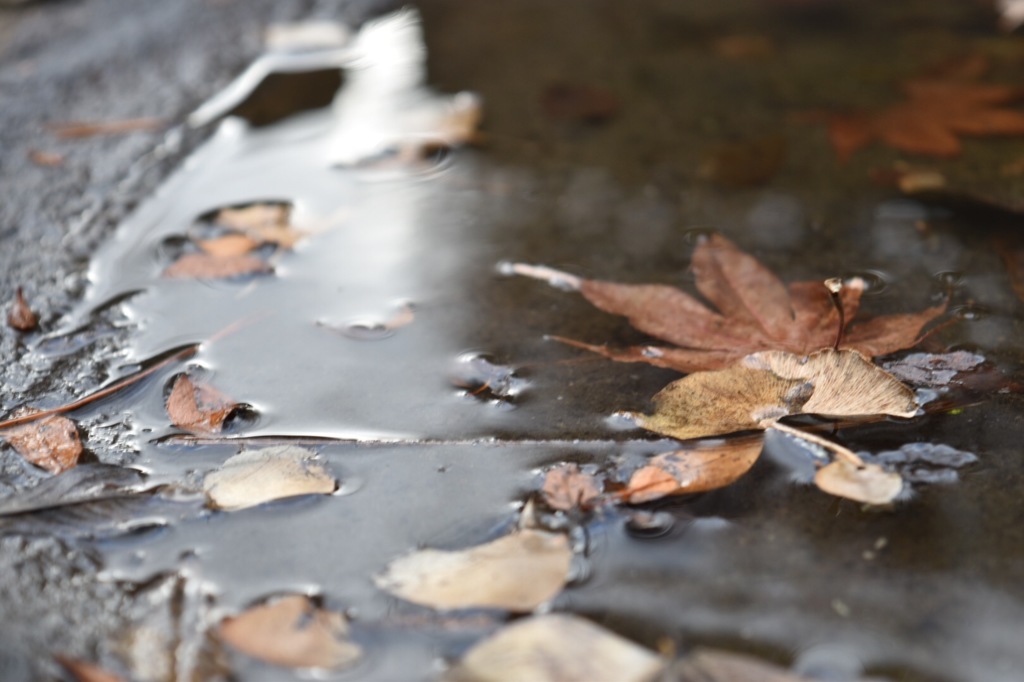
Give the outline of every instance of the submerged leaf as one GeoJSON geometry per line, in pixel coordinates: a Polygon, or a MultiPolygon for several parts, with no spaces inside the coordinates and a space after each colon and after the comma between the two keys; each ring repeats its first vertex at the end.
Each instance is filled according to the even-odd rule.
{"type": "Polygon", "coordinates": [[[308,597],[301,595],[289,595],[251,608],[237,616],[224,619],[216,630],[218,637],[239,651],[274,665],[298,668],[317,668],[334,669],[351,664],[361,656],[361,649],[348,639],[348,624],[342,614],[317,608],[308,597]]]}
{"type": "Polygon", "coordinates": [[[393,561],[382,575],[374,578],[378,587],[408,601],[440,609],[489,607],[521,612],[530,611],[551,599],[562,589],[568,577],[572,554],[567,536],[531,529],[522,529],[488,543],[460,551],[420,550],[393,561]]]}
{"type": "Polygon", "coordinates": [[[205,383],[195,384],[186,373],[177,377],[167,401],[166,408],[172,423],[179,428],[198,433],[215,433],[220,432],[225,421],[232,412],[238,408],[239,404],[205,383]]]}
{"type": "Polygon", "coordinates": [[[649,682],[664,668],[665,663],[657,654],[579,617],[566,614],[549,614],[516,621],[474,646],[459,663],[446,673],[443,679],[448,682],[593,682],[605,680],[619,682],[649,682]]]}
{"type": "Polygon", "coordinates": [[[565,511],[586,507],[601,495],[600,485],[594,477],[581,471],[578,465],[569,463],[558,466],[548,471],[545,476],[542,492],[544,499],[551,508],[565,511]]]}
{"type": "Polygon", "coordinates": [[[777,351],[751,354],[740,363],[723,370],[691,374],[670,384],[654,397],[655,413],[640,418],[640,425],[647,429],[681,439],[702,438],[753,429],[762,429],[784,416],[799,414],[817,414],[831,416],[865,416],[881,414],[904,417],[911,417],[918,411],[914,395],[910,389],[854,351],[823,350],[806,357],[777,351]]]}
{"type": "Polygon", "coordinates": [[[662,454],[651,459],[647,465],[637,470],[630,479],[622,498],[629,503],[636,504],[652,501],[666,496],[697,493],[724,487],[731,484],[751,469],[761,453],[763,442],[760,437],[747,437],[709,443],[702,443],[696,447],[662,454]]]}
{"type": "Polygon", "coordinates": [[[221,256],[204,252],[186,254],[170,265],[163,272],[163,276],[168,278],[185,279],[224,279],[238,277],[251,274],[258,274],[272,272],[273,268],[266,262],[252,254],[227,255],[221,256]]]}
{"type": "Polygon", "coordinates": [[[285,248],[290,248],[307,235],[292,226],[290,221],[291,205],[282,203],[257,203],[248,206],[222,209],[213,217],[213,222],[220,226],[236,230],[244,236],[258,243],[273,243],[285,248]]]}
{"type": "Polygon", "coordinates": [[[322,464],[316,460],[316,453],[296,446],[277,446],[262,449],[243,452],[230,458],[217,470],[206,475],[204,482],[204,489],[213,507],[228,510],[237,510],[288,497],[311,494],[332,494],[337,488],[337,483],[322,464]]]}
{"type": "MultiPolygon", "coordinates": [[[[553,285],[578,290],[590,303],[607,312],[626,316],[636,329],[673,344],[677,347],[641,346],[620,351],[571,342],[615,360],[646,363],[686,372],[724,368],[750,353],[767,350],[779,350],[802,355],[833,346],[839,332],[840,318],[827,288],[820,282],[795,282],[785,286],[771,271],[723,237],[714,234],[702,241],[694,252],[692,264],[698,290],[714,306],[714,310],[682,290],[667,285],[631,285],[583,279],[547,268],[517,264],[510,269],[518,274],[546,280],[553,285]]],[[[945,303],[918,313],[882,316],[848,325],[840,342],[841,349],[856,350],[870,357],[885,355],[917,344],[923,328],[947,309],[945,303]]],[[[848,322],[856,317],[865,283],[856,277],[844,283],[838,294],[848,322]]]]}
{"type": "Polygon", "coordinates": [[[5,430],[0,433],[25,460],[54,474],[58,474],[75,466],[83,450],[76,425],[68,418],[58,415],[52,415],[32,422],[5,430]]]}

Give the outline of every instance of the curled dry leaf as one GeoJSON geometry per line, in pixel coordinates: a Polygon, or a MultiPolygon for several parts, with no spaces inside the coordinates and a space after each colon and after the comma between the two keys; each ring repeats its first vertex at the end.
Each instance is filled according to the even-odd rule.
{"type": "Polygon", "coordinates": [[[391,562],[383,574],[374,579],[378,587],[394,595],[415,603],[439,609],[482,608],[499,608],[520,612],[531,611],[554,597],[563,587],[568,577],[572,555],[567,536],[531,529],[521,529],[491,542],[461,551],[419,550],[391,562]]]}
{"type": "Polygon", "coordinates": [[[62,656],[57,656],[56,659],[72,676],[76,682],[123,682],[122,678],[107,671],[95,664],[62,656]]]}
{"type": "Polygon", "coordinates": [[[206,383],[195,384],[186,373],[176,378],[166,404],[167,412],[172,422],[176,427],[193,432],[204,433],[215,433],[220,432],[226,419],[240,405],[206,383]]]}
{"type": "Polygon", "coordinates": [[[592,682],[605,680],[619,682],[648,682],[664,669],[665,663],[657,654],[579,617],[566,614],[552,614],[525,618],[507,626],[470,649],[461,661],[444,675],[444,682],[519,682],[527,679],[533,682],[592,682]]]}
{"type": "Polygon", "coordinates": [[[185,254],[166,268],[163,272],[163,277],[179,279],[224,279],[253,274],[271,273],[274,269],[266,262],[252,254],[222,255],[216,255],[205,252],[185,254]]]}
{"type": "MultiPolygon", "coordinates": [[[[618,361],[641,362],[685,372],[724,368],[750,353],[766,350],[780,350],[802,355],[834,345],[841,321],[827,289],[821,282],[807,281],[784,285],[769,269],[718,234],[703,239],[694,252],[692,264],[698,290],[714,306],[713,310],[694,297],[672,286],[623,284],[584,279],[548,268],[518,264],[511,266],[512,272],[549,281],[552,285],[577,290],[591,303],[605,312],[626,316],[636,329],[671,343],[677,347],[643,346],[619,350],[575,342],[568,342],[618,361]]],[[[841,348],[858,351],[871,358],[913,346],[921,340],[923,328],[947,309],[945,303],[917,313],[882,316],[849,325],[842,337],[841,348]]],[[[847,280],[839,292],[847,322],[855,318],[864,288],[863,280],[847,280]]]]}
{"type": "Polygon", "coordinates": [[[9,326],[19,331],[26,332],[32,331],[36,329],[38,325],[38,319],[27,303],[24,297],[22,288],[18,287],[16,291],[15,298],[9,310],[7,320],[9,326]]]}
{"type": "Polygon", "coordinates": [[[903,479],[899,474],[887,471],[877,464],[869,463],[858,464],[838,458],[817,471],[814,481],[818,488],[827,493],[867,504],[881,505],[891,502],[900,494],[903,488],[903,479]]]}
{"type": "Polygon", "coordinates": [[[0,433],[23,458],[33,464],[54,474],[58,474],[75,467],[83,450],[76,426],[70,419],[59,415],[52,415],[23,425],[10,428],[0,433]]]}
{"type": "Polygon", "coordinates": [[[546,473],[542,489],[542,494],[546,503],[552,508],[566,511],[587,507],[601,495],[601,487],[595,477],[580,470],[578,465],[570,463],[554,467],[546,473]]]}
{"type": "Polygon", "coordinates": [[[217,470],[208,474],[204,481],[204,489],[213,507],[226,510],[237,510],[288,497],[311,494],[332,494],[337,488],[337,483],[312,451],[295,446],[278,446],[243,452],[230,458],[217,470]]]}
{"type": "Polygon", "coordinates": [[[917,407],[913,391],[854,351],[823,350],[803,357],[778,351],[752,354],[739,363],[724,370],[694,373],[670,384],[654,397],[655,413],[641,418],[640,425],[647,429],[681,439],[702,438],[753,429],[762,429],[785,415],[814,414],[833,416],[854,416],[885,415],[909,417],[916,413],[917,407]]]}
{"type": "Polygon", "coordinates": [[[627,503],[636,504],[652,501],[666,496],[697,493],[724,487],[731,484],[750,470],[760,455],[763,444],[761,437],[745,437],[716,442],[703,442],[692,448],[661,454],[651,459],[647,465],[635,471],[622,495],[627,503]]]}
{"type": "Polygon", "coordinates": [[[213,217],[213,222],[220,226],[232,229],[259,243],[273,243],[285,248],[291,248],[306,235],[293,227],[290,222],[291,205],[281,203],[256,203],[248,206],[222,209],[213,217]]]}
{"type": "Polygon", "coordinates": [[[348,624],[343,614],[318,608],[308,597],[301,595],[289,595],[249,609],[237,616],[224,619],[215,632],[220,639],[239,651],[274,665],[298,668],[312,668],[335,669],[351,664],[361,656],[361,649],[348,639],[348,624]]]}

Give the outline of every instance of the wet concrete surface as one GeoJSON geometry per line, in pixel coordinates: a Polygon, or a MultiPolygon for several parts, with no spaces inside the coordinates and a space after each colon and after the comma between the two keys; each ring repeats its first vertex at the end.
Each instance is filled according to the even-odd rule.
{"type": "MultiPolygon", "coordinates": [[[[865,180],[868,169],[893,155],[874,147],[847,165],[837,165],[820,129],[785,127],[789,159],[763,188],[725,190],[699,178],[702,149],[724,140],[773,132],[793,109],[863,100],[863,84],[822,77],[846,67],[867,78],[869,101],[887,101],[887,83],[970,40],[994,40],[987,12],[944,4],[858,10],[841,2],[808,14],[739,2],[708,10],[650,1],[638,12],[615,3],[423,3],[429,83],[444,94],[466,89],[483,93],[486,144],[404,165],[388,155],[340,168],[323,154],[338,122],[324,109],[257,128],[229,119],[208,138],[190,132],[156,158],[149,151],[166,139],[156,132],[62,144],[85,172],[44,198],[16,191],[2,210],[15,231],[4,287],[25,286],[35,297],[53,338],[5,336],[4,405],[61,403],[185,344],[200,343],[198,355],[76,415],[94,460],[132,466],[153,481],[192,485],[238,450],[296,438],[317,451],[342,483],[336,496],[287,500],[229,514],[152,491],[8,524],[10,576],[2,606],[19,625],[4,625],[11,679],[33,679],[32,661],[55,651],[98,661],[142,679],[301,679],[221,648],[203,632],[219,619],[274,593],[307,592],[351,616],[366,658],[336,679],[430,679],[496,623],[446,624],[373,588],[372,579],[390,559],[418,546],[458,548],[497,536],[511,527],[545,466],[569,459],[598,467],[671,449],[612,414],[643,409],[674,372],[595,359],[544,338],[548,334],[625,346],[645,338],[569,293],[501,273],[501,261],[541,262],[588,277],[693,286],[687,266],[698,235],[714,228],[732,237],[789,280],[863,273],[878,284],[865,304],[872,313],[919,309],[942,295],[945,271],[959,271],[954,304],[980,311],[927,343],[928,351],[970,347],[1010,374],[1021,365],[1020,306],[977,213],[895,196],[865,180]],[[211,210],[263,200],[287,201],[315,234],[273,257],[274,274],[227,281],[172,280],[160,276],[211,210]],[[169,425],[164,403],[171,379],[185,368],[200,374],[256,413],[217,445],[191,440],[169,425]],[[538,103],[545,86],[563,80],[611,88],[622,110],[604,124],[550,121],[538,103]],[[763,31],[784,48],[761,64],[724,62],[709,51],[717,38],[742,31],[763,31]],[[515,390],[474,393],[466,361],[481,357],[502,368],[515,390]],[[411,302],[412,323],[377,337],[343,332],[383,323],[411,302]],[[53,614],[88,627],[57,628],[53,614]],[[72,197],[92,197],[91,213],[72,197]]],[[[561,522],[586,525],[589,541],[576,578],[551,606],[586,616],[651,648],[666,635],[684,648],[705,643],[758,654],[821,679],[848,679],[863,673],[894,680],[1014,680],[1024,665],[1013,635],[1023,613],[1019,489],[1024,473],[1014,436],[1020,421],[1019,397],[1005,393],[962,411],[841,431],[837,437],[852,448],[878,453],[911,441],[943,443],[979,455],[955,484],[924,486],[891,510],[870,513],[801,484],[770,456],[733,487],[656,506],[657,533],[618,510],[561,522]]],[[[331,12],[327,3],[183,3],[139,15],[145,40],[108,47],[104,31],[122,3],[37,4],[13,15],[0,86],[11,82],[39,101],[35,120],[160,116],[176,122],[258,53],[257,29],[263,22],[331,12]],[[57,52],[34,85],[16,77],[31,55],[32,37],[49,25],[79,37],[82,74],[124,67],[127,79],[84,86],[57,52]]],[[[980,170],[950,161],[946,170],[968,189],[985,186],[1005,199],[1020,189],[982,162],[1013,153],[978,142],[970,151],[980,170]]],[[[24,106],[8,131],[13,149],[54,145],[24,106]]],[[[5,486],[28,489],[42,479],[5,448],[5,486]]],[[[35,168],[20,161],[34,188],[61,169],[35,168]]],[[[1000,212],[1012,232],[1016,214],[1000,212]]]]}

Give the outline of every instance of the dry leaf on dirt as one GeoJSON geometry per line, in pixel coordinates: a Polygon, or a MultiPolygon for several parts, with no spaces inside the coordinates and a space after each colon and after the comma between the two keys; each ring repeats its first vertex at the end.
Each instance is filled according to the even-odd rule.
{"type": "Polygon", "coordinates": [[[38,327],[38,319],[27,303],[24,297],[22,288],[18,287],[16,291],[15,298],[9,310],[7,320],[9,326],[19,331],[26,332],[32,331],[38,327]]]}
{"type": "Polygon", "coordinates": [[[234,230],[260,243],[273,243],[285,248],[292,248],[296,243],[307,235],[293,227],[290,222],[291,205],[282,203],[257,203],[247,206],[221,209],[211,220],[217,225],[234,230]]]}
{"type": "Polygon", "coordinates": [[[25,460],[54,474],[59,474],[75,466],[83,450],[76,426],[70,419],[59,415],[52,415],[47,417],[2,431],[0,433],[25,460]]]}
{"type": "MultiPolygon", "coordinates": [[[[716,309],[711,308],[679,289],[664,285],[630,285],[584,279],[544,267],[516,264],[510,267],[513,272],[547,281],[552,285],[577,290],[591,303],[605,312],[626,316],[635,328],[679,347],[641,346],[619,350],[562,339],[566,342],[620,361],[645,363],[686,372],[727,367],[748,354],[764,350],[780,350],[802,355],[834,345],[839,325],[839,315],[823,282],[809,281],[784,285],[771,271],[723,237],[714,234],[701,242],[694,252],[692,264],[698,290],[716,309]]],[[[868,357],[882,356],[917,344],[923,328],[946,310],[946,303],[916,313],[881,316],[847,326],[840,347],[859,351],[868,357]]],[[[855,318],[865,284],[854,278],[843,285],[840,294],[847,322],[855,318]]]]}
{"type": "Polygon", "coordinates": [[[274,269],[265,261],[255,256],[248,254],[220,256],[204,252],[185,254],[165,269],[162,277],[181,279],[224,279],[253,274],[271,273],[274,269]]]}
{"type": "Polygon", "coordinates": [[[650,682],[666,665],[657,654],[577,616],[565,614],[549,614],[522,619],[507,626],[470,649],[459,663],[443,675],[444,682],[595,682],[601,681],[630,682],[650,682]]]}
{"type": "Polygon", "coordinates": [[[429,549],[419,550],[391,562],[383,574],[374,579],[378,587],[394,595],[415,603],[440,609],[483,608],[500,608],[518,612],[530,611],[553,598],[563,587],[568,577],[572,555],[567,536],[531,529],[521,529],[491,542],[464,550],[448,551],[429,549]]]}
{"type": "MultiPolygon", "coordinates": [[[[801,676],[779,667],[752,657],[728,652],[699,648],[673,664],[670,670],[671,679],[681,682],[812,682],[812,678],[801,676]]],[[[859,682],[851,679],[850,682],[859,682]]]]}
{"type": "Polygon", "coordinates": [[[53,168],[63,166],[66,160],[62,154],[37,149],[33,149],[28,151],[28,157],[31,162],[37,166],[53,168]]]}
{"type": "Polygon", "coordinates": [[[308,597],[301,595],[288,595],[251,608],[237,616],[224,619],[215,632],[220,639],[239,651],[274,665],[296,668],[313,668],[334,669],[351,664],[361,656],[360,648],[348,640],[348,624],[343,614],[318,608],[308,597]]]}
{"type": "Polygon", "coordinates": [[[723,370],[693,373],[670,384],[653,398],[656,409],[652,415],[640,417],[640,425],[649,430],[680,439],[701,438],[766,427],[784,416],[799,414],[815,414],[829,416],[857,416],[884,415],[911,417],[918,408],[913,391],[855,351],[821,350],[806,357],[774,350],[751,354],[735,365],[723,370]]]}
{"type": "Polygon", "coordinates": [[[237,510],[284,498],[310,494],[332,494],[337,488],[337,482],[312,451],[295,446],[278,446],[243,452],[230,458],[217,470],[207,474],[204,480],[204,489],[213,507],[226,510],[237,510]]]}
{"type": "Polygon", "coordinates": [[[546,503],[552,508],[566,511],[575,509],[586,508],[601,496],[601,486],[595,477],[580,470],[579,466],[573,463],[558,465],[546,472],[541,493],[546,503]]]}
{"type": "Polygon", "coordinates": [[[1024,97],[1024,87],[982,84],[976,81],[988,68],[987,60],[981,55],[973,55],[961,63],[944,69],[945,73],[907,81],[902,88],[907,99],[879,112],[848,114],[821,114],[810,116],[826,122],[830,141],[839,159],[843,162],[874,139],[898,150],[937,157],[957,156],[962,148],[959,136],[1024,136],[1024,111],[1005,106],[1024,97]]]}
{"type": "Polygon", "coordinates": [[[566,83],[555,83],[546,87],[541,96],[541,105],[545,115],[549,118],[558,121],[597,123],[603,122],[614,116],[619,108],[618,98],[607,89],[597,86],[566,83]]]}
{"type": "Polygon", "coordinates": [[[102,135],[114,135],[140,131],[150,131],[155,130],[166,124],[163,120],[154,118],[137,118],[112,121],[92,122],[84,122],[76,121],[72,122],[48,124],[47,128],[56,136],[62,138],[81,138],[102,135]]]}
{"type": "Polygon", "coordinates": [[[76,682],[123,682],[122,678],[107,671],[95,664],[62,656],[57,656],[56,659],[72,676],[76,682]]]}
{"type": "Polygon", "coordinates": [[[668,496],[697,493],[724,487],[731,484],[751,469],[760,455],[763,443],[759,436],[712,442],[702,442],[693,447],[655,456],[644,466],[634,472],[621,496],[629,504],[640,504],[668,496]]]}
{"type": "Polygon", "coordinates": [[[171,421],[176,427],[195,433],[215,433],[220,432],[225,421],[240,405],[211,386],[204,383],[195,384],[186,373],[176,377],[166,404],[167,413],[171,421]]]}

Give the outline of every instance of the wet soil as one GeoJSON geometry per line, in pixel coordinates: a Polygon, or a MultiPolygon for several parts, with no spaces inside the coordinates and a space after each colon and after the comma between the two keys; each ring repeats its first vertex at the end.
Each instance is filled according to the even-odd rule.
{"type": "MultiPolygon", "coordinates": [[[[935,163],[956,190],[1004,203],[1002,210],[944,197],[907,197],[871,182],[871,170],[904,157],[877,145],[840,165],[818,126],[793,122],[794,111],[885,106],[901,80],[939,60],[977,49],[993,56],[992,81],[1010,81],[1024,56],[1020,37],[998,35],[991,12],[967,3],[670,3],[559,2],[464,3],[428,0],[422,3],[429,85],[442,92],[477,91],[485,103],[484,143],[411,161],[386,150],[358,165],[334,164],[325,151],[345,132],[329,107],[279,117],[252,103],[170,157],[195,149],[131,214],[109,208],[112,179],[92,189],[113,232],[92,252],[85,272],[44,317],[47,333],[19,340],[8,334],[10,378],[5,378],[4,406],[53,405],[191,343],[199,354],[76,414],[94,459],[132,467],[154,483],[194,483],[240,449],[294,440],[317,451],[342,483],[336,495],[285,500],[238,512],[210,512],[197,499],[131,492],[64,513],[32,514],[0,528],[15,557],[2,607],[24,619],[95,610],[72,620],[99,623],[92,638],[4,625],[11,669],[27,680],[32,659],[63,650],[99,661],[136,679],[302,679],[223,649],[202,634],[212,623],[268,596],[293,591],[313,594],[350,617],[365,660],[330,679],[432,679],[505,616],[444,619],[377,591],[371,579],[392,559],[418,546],[454,549],[485,541],[510,529],[546,465],[567,460],[600,465],[672,449],[614,414],[648,409],[650,396],[678,375],[666,370],[612,363],[551,341],[547,334],[621,346],[646,340],[621,320],[595,311],[575,294],[503,274],[503,261],[542,263],[588,277],[693,287],[688,261],[699,234],[719,230],[755,254],[788,281],[860,274],[874,283],[864,307],[871,313],[917,310],[941,298],[954,280],[953,304],[963,320],[925,342],[928,351],[970,349],[1015,378],[1022,362],[1021,307],[994,244],[1015,249],[1024,179],[999,174],[1002,163],[1024,156],[1022,140],[970,140],[962,157],[935,163]],[[161,273],[183,251],[197,220],[219,208],[269,200],[288,202],[307,238],[270,256],[273,274],[213,281],[167,279],[161,273]],[[163,405],[173,377],[188,368],[254,412],[216,444],[171,427],[163,405]],[[781,138],[785,159],[751,188],[722,187],[699,170],[721,144],[781,138]],[[553,119],[542,106],[545,89],[556,83],[606,87],[619,105],[600,121],[553,119]],[[754,34],[773,47],[757,58],[728,59],[715,46],[725,37],[754,34]],[[413,311],[410,324],[384,329],[401,310],[413,311]],[[56,563],[54,581],[33,577],[48,560],[56,563]],[[140,661],[156,650],[164,663],[146,669],[140,661]]],[[[1015,626],[1024,615],[1021,485],[1024,471],[1015,437],[1022,415],[1018,394],[989,393],[952,412],[841,430],[835,437],[852,449],[880,453],[910,442],[943,443],[978,456],[951,484],[924,486],[889,510],[870,511],[802,484],[781,464],[785,443],[772,443],[754,470],[730,488],[652,506],[653,523],[614,510],[561,522],[587,528],[575,579],[550,608],[579,613],[651,648],[666,636],[682,649],[705,644],[757,654],[819,679],[842,680],[865,674],[893,680],[1016,680],[1024,666],[1015,626]]],[[[322,104],[338,82],[283,80],[268,86],[291,103],[322,104]]],[[[6,452],[3,483],[19,496],[42,479],[6,452]]],[[[150,112],[179,121],[196,97],[150,112]]],[[[394,112],[409,104],[402,91],[380,97],[394,112]]],[[[270,15],[236,8],[252,24],[270,15]]],[[[386,134],[397,117],[375,122],[386,134]]]]}

